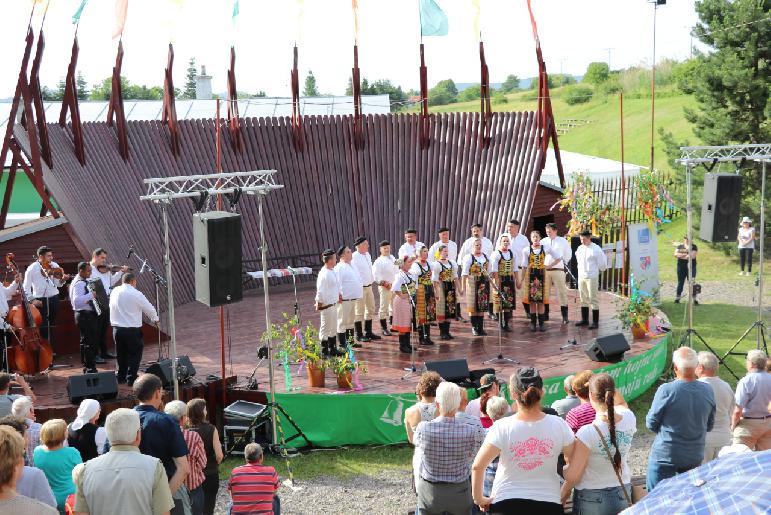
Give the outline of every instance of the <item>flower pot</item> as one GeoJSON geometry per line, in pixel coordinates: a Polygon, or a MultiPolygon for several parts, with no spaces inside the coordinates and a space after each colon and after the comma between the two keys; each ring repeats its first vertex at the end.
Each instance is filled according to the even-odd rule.
{"type": "Polygon", "coordinates": [[[350,389],[353,387],[352,380],[352,376],[351,372],[345,372],[345,373],[337,375],[337,384],[339,388],[346,389],[350,389]]]}
{"type": "Polygon", "coordinates": [[[639,324],[635,324],[631,327],[631,331],[634,339],[637,340],[645,339],[647,335],[649,328],[649,321],[646,321],[644,325],[639,324]]]}
{"type": "Polygon", "coordinates": [[[307,367],[309,382],[309,387],[325,387],[325,370],[318,368],[311,364],[308,364],[307,367]]]}

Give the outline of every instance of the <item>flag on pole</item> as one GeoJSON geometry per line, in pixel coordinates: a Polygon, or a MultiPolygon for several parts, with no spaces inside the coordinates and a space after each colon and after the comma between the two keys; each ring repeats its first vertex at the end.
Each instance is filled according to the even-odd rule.
{"type": "Polygon", "coordinates": [[[33,12],[35,16],[44,16],[47,12],[50,0],[32,0],[33,8],[33,12]]]}
{"type": "Polygon", "coordinates": [[[359,27],[358,4],[358,0],[352,0],[352,7],[354,19],[354,39],[356,43],[358,43],[359,35],[359,27]]]}
{"type": "Polygon", "coordinates": [[[232,20],[234,24],[236,20],[236,19],[240,12],[240,9],[239,0],[234,0],[232,15],[232,20]]]}
{"type": "Polygon", "coordinates": [[[477,38],[481,40],[481,11],[480,0],[471,0],[472,6],[474,13],[473,24],[474,38],[477,38]]]}
{"type": "Polygon", "coordinates": [[[419,4],[421,31],[421,36],[446,36],[448,33],[448,20],[446,15],[434,0],[419,0],[419,4]]]}
{"type": "Polygon", "coordinates": [[[115,9],[116,22],[115,29],[113,33],[113,39],[121,36],[125,26],[127,16],[128,4],[128,0],[116,0],[115,9]]]}
{"type": "Polygon", "coordinates": [[[72,23],[76,25],[79,23],[82,13],[88,0],[82,0],[78,8],[72,17],[72,23]]]}

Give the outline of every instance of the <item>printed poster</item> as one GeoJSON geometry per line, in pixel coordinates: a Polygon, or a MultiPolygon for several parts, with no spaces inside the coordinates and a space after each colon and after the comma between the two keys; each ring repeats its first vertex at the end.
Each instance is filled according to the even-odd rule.
{"type": "Polygon", "coordinates": [[[657,244],[657,239],[655,231],[651,229],[647,223],[634,223],[627,226],[629,246],[629,253],[630,273],[634,276],[636,286],[641,290],[651,294],[659,288],[659,274],[657,244]]]}

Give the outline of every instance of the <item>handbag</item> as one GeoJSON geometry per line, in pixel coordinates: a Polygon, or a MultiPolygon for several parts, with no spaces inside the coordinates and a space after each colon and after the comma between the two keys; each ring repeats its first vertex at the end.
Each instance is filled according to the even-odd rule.
{"type": "Polygon", "coordinates": [[[599,437],[606,454],[615,473],[622,490],[625,499],[629,506],[632,506],[633,503],[625,487],[621,477],[620,472],[613,464],[613,459],[608,446],[600,429],[594,424],[592,425],[598,434],[599,437]]]}

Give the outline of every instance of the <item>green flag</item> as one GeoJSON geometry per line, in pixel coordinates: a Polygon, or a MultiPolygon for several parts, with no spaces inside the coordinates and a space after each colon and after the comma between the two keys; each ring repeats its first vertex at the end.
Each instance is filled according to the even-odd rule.
{"type": "Polygon", "coordinates": [[[239,7],[239,0],[234,0],[232,16],[233,23],[238,15],[240,10],[239,7]]]}
{"type": "Polygon", "coordinates": [[[448,33],[448,20],[446,15],[434,0],[419,0],[419,5],[421,28],[421,36],[446,36],[448,33]]]}
{"type": "Polygon", "coordinates": [[[74,24],[78,24],[83,11],[85,6],[87,2],[87,0],[82,0],[78,8],[72,17],[72,23],[74,24]]]}

